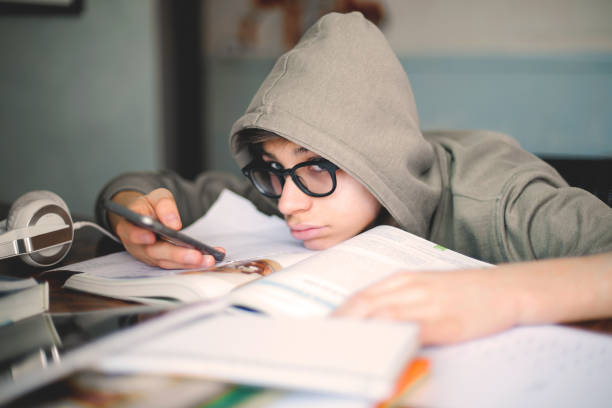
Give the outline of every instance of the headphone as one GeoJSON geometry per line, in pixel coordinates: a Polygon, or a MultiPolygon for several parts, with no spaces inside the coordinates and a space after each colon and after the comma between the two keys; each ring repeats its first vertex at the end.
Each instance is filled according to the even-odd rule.
{"type": "Polygon", "coordinates": [[[60,197],[51,191],[41,190],[35,190],[27,193],[18,198],[10,207],[7,219],[0,221],[0,259],[18,256],[26,263],[33,266],[44,267],[53,265],[61,261],[70,250],[74,236],[74,230],[87,225],[98,229],[116,241],[119,241],[113,235],[96,224],[88,222],[80,222],[74,223],[66,204],[60,197]]]}

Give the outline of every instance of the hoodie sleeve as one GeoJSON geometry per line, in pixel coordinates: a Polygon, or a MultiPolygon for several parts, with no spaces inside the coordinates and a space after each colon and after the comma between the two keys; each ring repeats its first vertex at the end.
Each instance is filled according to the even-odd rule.
{"type": "Polygon", "coordinates": [[[174,195],[183,225],[187,226],[206,213],[224,189],[230,190],[244,197],[250,201],[261,211],[268,214],[278,214],[275,205],[257,192],[247,180],[241,180],[229,173],[213,172],[204,172],[193,181],[184,179],[169,170],[157,172],[136,172],[123,174],[111,180],[102,190],[97,197],[95,211],[97,223],[110,230],[106,212],[102,205],[103,201],[122,191],[137,191],[144,194],[158,188],[167,188],[174,195]]]}
{"type": "Polygon", "coordinates": [[[534,155],[522,149],[517,141],[501,133],[482,131],[437,131],[427,133],[428,140],[435,144],[443,182],[443,194],[434,218],[430,239],[464,254],[492,263],[514,262],[556,257],[577,256],[612,251],[612,208],[595,196],[585,190],[570,186],[554,168],[534,155]]]}
{"type": "Polygon", "coordinates": [[[531,180],[519,181],[511,184],[505,192],[498,208],[502,216],[498,218],[501,222],[498,237],[510,260],[540,259],[545,258],[575,256],[612,251],[612,209],[597,197],[586,191],[575,187],[553,185],[544,178],[532,178],[531,180]]]}

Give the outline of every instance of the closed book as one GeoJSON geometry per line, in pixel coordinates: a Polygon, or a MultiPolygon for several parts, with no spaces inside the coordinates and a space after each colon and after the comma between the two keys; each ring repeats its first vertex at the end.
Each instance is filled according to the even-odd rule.
{"type": "Polygon", "coordinates": [[[48,282],[38,283],[32,286],[21,289],[0,292],[0,325],[4,325],[12,323],[28,317],[42,313],[49,309],[49,293],[48,282]]]}

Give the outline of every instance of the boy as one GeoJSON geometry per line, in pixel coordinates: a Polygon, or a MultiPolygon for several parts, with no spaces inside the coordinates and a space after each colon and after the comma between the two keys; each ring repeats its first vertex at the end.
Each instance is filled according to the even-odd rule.
{"type": "MultiPolygon", "coordinates": [[[[205,173],[192,183],[168,173],[124,175],[114,180],[101,192],[100,201],[108,196],[138,212],[158,217],[164,224],[177,229],[203,215],[223,188],[229,188],[254,202],[261,211],[283,215],[293,235],[311,249],[325,249],[381,222],[391,224],[470,256],[494,263],[576,256],[612,251],[612,209],[586,191],[569,187],[552,167],[520,148],[512,138],[491,132],[421,132],[409,80],[382,33],[358,13],[330,14],[320,19],[291,51],[280,57],[242,117],[237,120],[230,133],[230,145],[233,155],[252,185],[223,174],[205,173]]],[[[166,268],[176,268],[213,265],[212,257],[155,240],[154,234],[133,227],[111,215],[109,221],[129,252],[142,261],[166,268]]],[[[364,305],[374,304],[368,296],[338,312],[366,316],[391,315],[388,310],[363,312],[364,305]]],[[[98,205],[98,221],[107,223],[106,215],[98,205]]]]}

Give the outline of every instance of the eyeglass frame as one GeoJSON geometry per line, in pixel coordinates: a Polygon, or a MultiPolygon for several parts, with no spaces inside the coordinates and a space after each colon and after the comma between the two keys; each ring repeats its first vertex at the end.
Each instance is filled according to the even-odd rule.
{"type": "Polygon", "coordinates": [[[337,186],[336,171],[340,168],[327,159],[321,158],[315,158],[297,164],[291,168],[276,169],[268,162],[261,159],[256,159],[241,169],[244,176],[248,178],[256,189],[264,196],[277,199],[281,197],[287,175],[290,175],[293,182],[304,194],[316,198],[329,196],[334,192],[337,186]],[[316,165],[325,169],[330,175],[332,182],[332,186],[329,192],[321,194],[311,192],[304,186],[296,175],[296,171],[302,167],[310,166],[311,165],[316,165]],[[281,185],[281,194],[269,194],[262,190],[254,180],[251,175],[253,170],[264,170],[271,173],[277,177],[281,185]]]}

